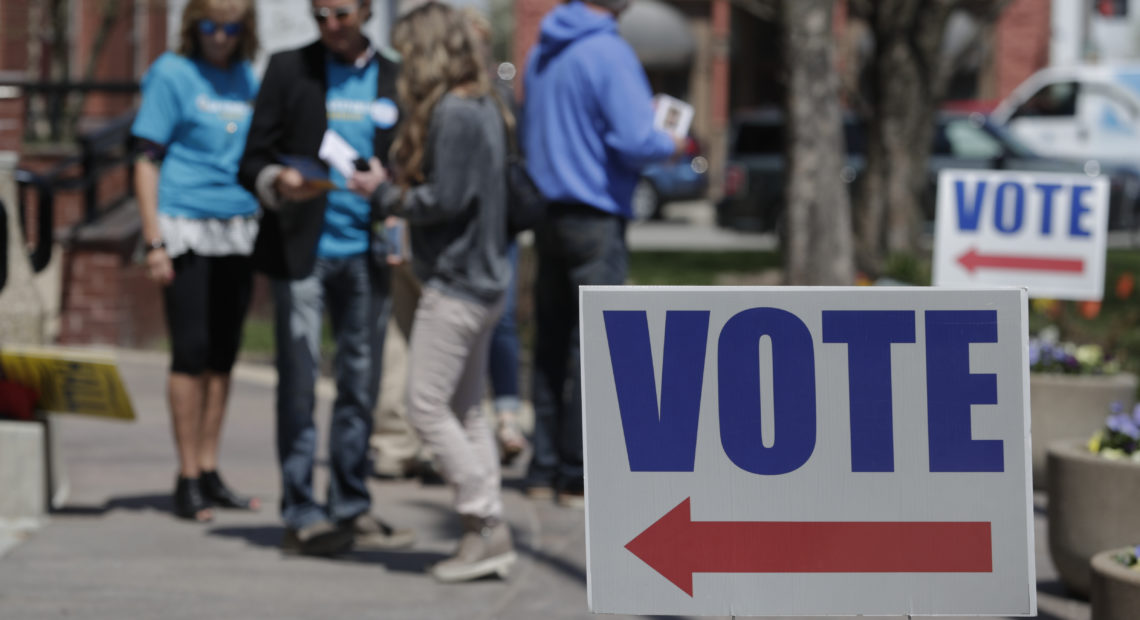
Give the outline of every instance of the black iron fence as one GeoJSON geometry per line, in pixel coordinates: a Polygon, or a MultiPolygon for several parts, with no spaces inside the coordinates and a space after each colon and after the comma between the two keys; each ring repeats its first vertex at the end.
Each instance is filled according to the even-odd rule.
{"type": "Polygon", "coordinates": [[[8,221],[6,208],[3,201],[0,199],[0,292],[2,292],[7,281],[8,265],[8,221]]]}
{"type": "Polygon", "coordinates": [[[10,73],[0,73],[0,91],[9,96],[23,97],[24,103],[23,131],[25,144],[72,142],[78,144],[78,153],[57,162],[45,171],[17,170],[16,179],[19,187],[17,208],[23,230],[28,233],[30,199],[34,195],[36,215],[35,245],[29,253],[33,268],[38,272],[50,262],[54,238],[55,199],[59,192],[82,192],[83,215],[79,225],[95,222],[104,213],[119,205],[131,197],[133,182],[132,176],[130,127],[134,117],[133,110],[110,120],[95,129],[80,130],[79,119],[88,94],[133,96],[140,89],[137,82],[64,81],[52,82],[29,80],[10,73]],[[101,179],[124,166],[127,172],[126,184],[121,192],[100,199],[101,179]]]}
{"type": "Polygon", "coordinates": [[[138,82],[100,81],[68,81],[50,82],[16,79],[0,76],[0,89],[18,92],[25,100],[23,124],[24,140],[28,143],[69,141],[79,134],[77,123],[81,115],[84,102],[89,94],[132,96],[140,90],[138,82]]]}
{"type": "Polygon", "coordinates": [[[94,223],[102,215],[130,199],[133,193],[132,141],[130,131],[135,112],[131,111],[111,120],[99,128],[78,135],[79,153],[58,162],[46,171],[36,172],[24,169],[17,170],[16,177],[19,188],[19,210],[21,226],[28,231],[29,196],[34,195],[36,202],[36,242],[29,254],[33,270],[40,272],[50,261],[54,239],[55,199],[58,192],[77,191],[82,193],[83,216],[78,225],[94,223]],[[108,196],[100,197],[101,182],[107,175],[125,167],[126,181],[121,191],[108,196]]]}

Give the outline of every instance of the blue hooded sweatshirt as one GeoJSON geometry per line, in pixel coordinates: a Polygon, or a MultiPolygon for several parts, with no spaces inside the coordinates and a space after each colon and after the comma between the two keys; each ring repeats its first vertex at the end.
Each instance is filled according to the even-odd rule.
{"type": "Polygon", "coordinates": [[[591,11],[579,0],[555,7],[542,21],[540,39],[529,56],[525,80],[526,97],[523,118],[523,141],[529,172],[544,195],[551,201],[582,203],[627,218],[632,217],[631,197],[642,167],[651,162],[666,159],[674,152],[674,143],[669,135],[653,128],[652,96],[643,70],[632,48],[619,36],[616,22],[612,16],[591,11]]]}

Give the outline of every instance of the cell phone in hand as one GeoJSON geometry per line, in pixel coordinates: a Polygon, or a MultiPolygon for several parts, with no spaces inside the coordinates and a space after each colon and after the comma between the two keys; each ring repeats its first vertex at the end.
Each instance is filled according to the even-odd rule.
{"type": "Polygon", "coordinates": [[[385,231],[389,262],[397,261],[401,261],[405,258],[404,243],[404,220],[400,219],[396,219],[385,226],[385,231]]]}
{"type": "Polygon", "coordinates": [[[369,161],[361,157],[357,157],[353,163],[356,170],[362,172],[366,172],[370,170],[370,166],[369,161]]]}

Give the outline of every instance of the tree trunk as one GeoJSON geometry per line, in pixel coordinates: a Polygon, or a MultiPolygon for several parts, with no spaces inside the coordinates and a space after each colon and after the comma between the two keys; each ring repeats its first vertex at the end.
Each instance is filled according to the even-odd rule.
{"type": "Polygon", "coordinates": [[[940,51],[945,24],[957,0],[882,0],[867,3],[868,21],[874,34],[875,48],[870,67],[870,115],[867,126],[867,161],[856,204],[856,257],[860,269],[873,276],[881,273],[887,256],[897,253],[917,253],[922,221],[920,208],[928,185],[928,162],[937,106],[943,95],[945,78],[941,73],[940,51]]]}
{"type": "Polygon", "coordinates": [[[854,280],[853,245],[849,197],[841,177],[844,147],[833,46],[832,23],[834,0],[785,0],[782,5],[785,65],[787,69],[787,88],[786,109],[787,127],[786,230],[784,248],[785,282],[797,285],[851,285],[854,280]]]}

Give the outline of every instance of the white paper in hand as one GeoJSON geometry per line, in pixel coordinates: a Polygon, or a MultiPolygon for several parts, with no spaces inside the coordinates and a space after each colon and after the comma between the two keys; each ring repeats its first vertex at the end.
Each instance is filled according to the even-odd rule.
{"type": "Polygon", "coordinates": [[[654,126],[659,129],[679,138],[687,136],[693,116],[693,106],[682,100],[663,94],[654,96],[654,126]]]}
{"type": "Polygon", "coordinates": [[[318,153],[320,159],[336,170],[346,179],[351,178],[355,170],[354,161],[359,158],[359,154],[345,139],[333,130],[328,129],[324,134],[318,153]]]}

